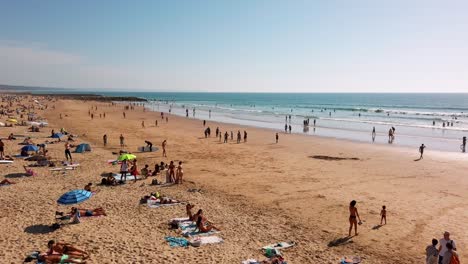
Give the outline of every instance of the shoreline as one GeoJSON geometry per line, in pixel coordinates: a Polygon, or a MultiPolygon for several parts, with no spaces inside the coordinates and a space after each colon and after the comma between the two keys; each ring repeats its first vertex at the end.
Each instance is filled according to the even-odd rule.
{"type": "MultiPolygon", "coordinates": [[[[433,136],[399,135],[397,134],[395,142],[391,144],[387,142],[388,135],[384,132],[377,132],[377,137],[376,142],[372,142],[370,131],[368,135],[369,140],[365,139],[361,130],[346,129],[342,129],[335,127],[331,127],[319,125],[315,126],[311,125],[307,126],[307,132],[298,132],[297,127],[302,127],[296,124],[292,124],[297,128],[292,133],[292,134],[309,136],[323,138],[328,138],[347,141],[348,142],[362,143],[372,145],[379,145],[391,147],[411,149],[417,151],[420,144],[413,146],[408,143],[415,141],[425,143],[426,146],[432,146],[426,142],[433,140],[435,145],[434,151],[440,151],[438,152],[464,155],[458,147],[461,139],[446,138],[442,139],[433,136]],[[355,133],[359,135],[345,137],[342,135],[349,134],[355,133]],[[453,143],[448,148],[447,143],[453,143]],[[402,139],[403,143],[399,143],[397,142],[402,139]],[[437,141],[442,140],[441,143],[437,141]],[[329,131],[324,133],[323,131],[329,131]]],[[[248,124],[247,120],[221,118],[217,120],[209,119],[211,118],[205,119],[197,115],[194,117],[190,114],[188,118],[202,121],[217,122],[224,124],[237,125],[265,129],[276,132],[286,134],[283,129],[271,127],[271,123],[267,122],[262,127],[259,122],[255,122],[255,124],[248,124]]],[[[171,115],[186,118],[183,113],[180,113],[181,107],[178,112],[175,113],[172,111],[171,115]]],[[[151,111],[160,112],[159,110],[155,110],[153,105],[145,105],[145,108],[151,111]]],[[[167,104],[166,106],[162,111],[165,113],[169,114],[169,108],[167,104]]],[[[468,130],[456,130],[460,132],[465,132],[468,130]]],[[[434,127],[433,129],[438,129],[442,130],[442,128],[434,127]]],[[[120,102],[122,104],[133,102],[120,102]]],[[[317,119],[319,122],[325,119],[317,119]]],[[[214,112],[212,116],[216,116],[214,112]]]]}

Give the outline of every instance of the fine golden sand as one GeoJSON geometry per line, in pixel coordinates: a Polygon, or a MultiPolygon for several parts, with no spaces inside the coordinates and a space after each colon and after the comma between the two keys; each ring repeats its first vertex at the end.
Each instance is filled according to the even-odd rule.
{"type": "MultiPolygon", "coordinates": [[[[342,256],[360,256],[364,263],[424,263],[424,250],[433,238],[441,238],[444,230],[450,231],[456,243],[462,262],[467,259],[468,220],[468,161],[465,155],[433,152],[428,148],[422,161],[413,161],[419,156],[417,150],[299,135],[280,133],[279,143],[275,144],[275,131],[206,121],[212,132],[212,138],[204,139],[202,121],[169,115],[169,122],[161,120],[160,113],[145,111],[140,107],[127,111],[125,120],[122,114],[124,105],[73,100],[60,100],[54,103],[49,101],[49,110],[37,112],[49,120],[49,126],[38,133],[27,132],[27,126],[0,127],[0,136],[5,138],[11,133],[31,136],[36,144],[44,142],[52,129],[58,130],[62,127],[79,136],[74,144],[89,142],[94,151],[82,154],[72,153],[74,160],[82,165],[78,169],[65,174],[52,172],[47,168],[34,168],[39,175],[34,177],[20,177],[23,167],[31,162],[17,160],[11,165],[0,165],[1,177],[16,181],[15,185],[0,187],[0,263],[22,263],[27,253],[36,250],[45,251],[48,240],[53,239],[69,242],[89,252],[91,256],[88,263],[238,263],[249,258],[261,258],[261,246],[281,241],[296,241],[298,245],[282,252],[288,263],[337,263],[342,256]],[[119,134],[124,134],[127,150],[135,152],[147,139],[159,147],[166,138],[168,158],[163,158],[161,151],[150,153],[136,153],[140,170],[146,163],[153,169],[156,162],[183,161],[185,183],[177,186],[161,187],[150,185],[152,178],[114,187],[98,187],[102,173],[117,172],[120,168],[107,164],[107,160],[117,158],[111,153],[120,151],[119,134]],[[180,236],[176,231],[168,229],[167,221],[171,218],[185,216],[184,205],[153,209],[138,204],[141,197],[157,190],[168,196],[195,204],[195,210],[202,208],[207,218],[220,228],[224,243],[193,248],[172,248],[164,241],[164,236],[180,236]],[[54,232],[47,227],[54,223],[54,211],[69,210],[70,206],[59,206],[56,202],[60,195],[72,189],[81,189],[90,181],[99,192],[79,206],[83,208],[104,207],[108,216],[82,220],[81,224],[64,226],[54,232]],[[357,207],[364,222],[358,229],[359,235],[345,241],[348,231],[348,204],[353,199],[357,200],[357,207]],[[248,142],[239,144],[234,141],[224,144],[213,136],[217,126],[223,131],[248,131],[248,142]],[[388,224],[379,228],[373,228],[380,223],[379,213],[383,204],[387,206],[388,224]],[[87,113],[92,106],[97,106],[93,121],[87,113]],[[102,139],[103,134],[108,134],[108,146],[103,148],[102,139]],[[187,192],[190,188],[202,189],[202,192],[187,192]],[[106,118],[99,118],[99,114],[106,112],[106,118]],[[140,127],[143,120],[146,128],[140,127]]],[[[50,155],[56,160],[64,160],[64,144],[48,144],[50,155]]],[[[15,141],[4,140],[7,154],[19,154],[20,138],[15,141]]]]}

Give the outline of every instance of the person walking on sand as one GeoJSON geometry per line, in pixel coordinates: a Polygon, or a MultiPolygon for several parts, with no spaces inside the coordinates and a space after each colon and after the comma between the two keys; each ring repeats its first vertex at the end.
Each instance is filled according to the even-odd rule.
{"type": "Polygon", "coordinates": [[[376,132],[375,127],[374,125],[372,132],[372,140],[374,143],[376,136],[376,132]]]}
{"type": "Polygon", "coordinates": [[[224,143],[228,143],[228,141],[229,135],[227,131],[226,131],[224,135],[224,143]]]}
{"type": "Polygon", "coordinates": [[[67,141],[65,144],[65,155],[67,162],[69,159],[71,163],[73,162],[70,150],[71,148],[71,146],[69,142],[67,141]]]}
{"type": "Polygon", "coordinates": [[[426,147],[423,143],[419,148],[420,155],[420,159],[423,159],[423,156],[424,150],[426,147]]]}
{"type": "Polygon", "coordinates": [[[206,122],[206,120],[203,120],[203,125],[205,128],[206,122]]]}
{"type": "Polygon", "coordinates": [[[241,140],[241,134],[240,130],[238,130],[237,137],[237,144],[239,144],[241,140]]]}
{"type": "Polygon", "coordinates": [[[244,129],[244,143],[248,142],[247,141],[247,133],[244,129]]]}
{"type": "Polygon", "coordinates": [[[445,231],[443,235],[443,238],[439,240],[439,250],[438,248],[439,254],[439,264],[441,264],[450,263],[450,259],[447,259],[445,255],[448,250],[448,245],[450,245],[452,250],[455,250],[456,252],[456,246],[455,241],[450,239],[450,233],[447,231],[445,231]]]}
{"type": "Polygon", "coordinates": [[[380,214],[381,216],[381,220],[380,225],[384,224],[383,223],[384,221],[386,226],[386,215],[387,211],[386,210],[386,206],[384,205],[383,204],[382,209],[380,214]]]}
{"type": "Polygon", "coordinates": [[[176,183],[175,172],[175,166],[173,161],[170,161],[170,163],[168,167],[169,176],[171,184],[172,183],[176,183]]]}
{"type": "Polygon", "coordinates": [[[279,137],[278,133],[277,132],[275,137],[276,139],[276,143],[278,143],[279,137]]]}
{"type": "Polygon", "coordinates": [[[143,120],[141,124],[142,128],[145,128],[145,124],[143,120]]]}
{"type": "Polygon", "coordinates": [[[5,145],[3,141],[2,140],[1,138],[0,140],[0,160],[3,160],[5,155],[4,152],[4,147],[5,145]]]}
{"type": "Polygon", "coordinates": [[[230,131],[230,139],[232,142],[233,138],[233,131],[230,131]]]}
{"type": "Polygon", "coordinates": [[[163,157],[167,157],[166,148],[167,142],[165,139],[162,143],[163,154],[162,152],[163,156],[163,157]]]}
{"type": "Polygon", "coordinates": [[[123,113],[123,117],[125,120],[126,117],[126,113],[124,111],[123,113]]]}
{"type": "Polygon", "coordinates": [[[351,232],[354,225],[355,231],[355,235],[358,235],[357,230],[358,221],[356,220],[359,220],[359,223],[362,223],[358,212],[357,208],[355,207],[357,202],[354,200],[350,202],[349,211],[350,212],[349,221],[350,225],[349,230],[349,236],[351,236],[351,232]]]}
{"type": "Polygon", "coordinates": [[[104,146],[107,146],[107,134],[104,134],[103,137],[103,142],[104,146]]]}
{"type": "Polygon", "coordinates": [[[123,148],[125,146],[124,141],[124,137],[121,133],[119,140],[120,138],[120,147],[123,148]]]}
{"type": "Polygon", "coordinates": [[[158,121],[156,119],[155,121],[155,125],[157,128],[158,125],[158,121]]]}
{"type": "Polygon", "coordinates": [[[439,252],[436,246],[438,244],[438,240],[436,239],[432,239],[432,243],[426,247],[426,264],[438,264],[438,260],[439,252]]]}
{"type": "Polygon", "coordinates": [[[287,123],[286,125],[285,123],[285,130],[284,128],[285,132],[286,133],[287,133],[288,127],[287,123]]]}

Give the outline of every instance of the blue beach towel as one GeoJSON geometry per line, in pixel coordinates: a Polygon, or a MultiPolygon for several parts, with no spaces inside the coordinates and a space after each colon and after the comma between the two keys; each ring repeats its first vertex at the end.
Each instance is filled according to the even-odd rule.
{"type": "Polygon", "coordinates": [[[164,238],[169,244],[172,247],[188,247],[189,243],[189,241],[187,239],[178,237],[172,237],[168,236],[164,238]]]}

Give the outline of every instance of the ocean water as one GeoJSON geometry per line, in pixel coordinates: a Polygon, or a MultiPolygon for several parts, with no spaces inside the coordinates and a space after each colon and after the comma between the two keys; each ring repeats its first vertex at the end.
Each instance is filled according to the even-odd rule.
{"type": "Polygon", "coordinates": [[[292,133],[296,133],[360,141],[376,144],[386,144],[394,146],[403,146],[417,148],[423,143],[427,146],[427,150],[433,149],[442,151],[461,152],[460,147],[463,136],[468,136],[468,94],[382,94],[360,93],[341,94],[335,93],[309,93],[305,94],[289,93],[181,93],[112,93],[103,93],[103,95],[125,96],[132,95],[152,100],[146,105],[149,110],[169,112],[176,115],[185,116],[188,108],[190,118],[225,122],[272,129],[276,131],[284,131],[285,124],[292,126],[292,133]],[[388,140],[388,132],[391,127],[395,127],[395,138],[391,144],[388,140]],[[374,126],[377,134],[374,143],[371,136],[374,126]],[[303,121],[309,119],[309,126],[304,126],[303,121]],[[316,121],[315,127],[312,120],[316,121]]]}

